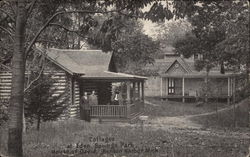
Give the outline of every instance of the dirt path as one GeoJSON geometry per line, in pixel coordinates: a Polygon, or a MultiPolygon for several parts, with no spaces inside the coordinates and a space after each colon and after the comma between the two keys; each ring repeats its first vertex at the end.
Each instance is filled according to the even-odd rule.
{"type": "MultiPolygon", "coordinates": [[[[216,111],[212,111],[214,112],[200,113],[202,114],[188,115],[183,116],[169,117],[159,117],[151,119],[150,119],[148,123],[152,125],[152,124],[157,125],[165,126],[169,128],[170,127],[174,127],[183,129],[187,128],[196,129],[201,129],[202,127],[202,126],[190,120],[193,117],[205,116],[209,115],[216,114],[216,111]]],[[[234,107],[232,104],[232,106],[218,110],[218,112],[221,112],[232,109],[234,107]]],[[[246,102],[250,100],[248,99],[246,99],[235,105],[235,107],[237,107],[244,103],[248,103],[246,102]]],[[[145,103],[153,106],[160,106],[157,104],[155,104],[148,101],[145,101],[145,103]]]]}
{"type": "MultiPolygon", "coordinates": [[[[200,135],[203,136],[213,136],[223,138],[227,138],[246,139],[250,139],[250,134],[249,130],[234,131],[226,130],[217,130],[206,128],[203,127],[203,126],[196,123],[191,120],[192,117],[196,117],[210,115],[217,113],[215,112],[209,112],[205,113],[192,115],[181,116],[171,117],[161,117],[153,118],[148,120],[144,123],[143,128],[146,130],[156,130],[161,129],[169,132],[178,133],[183,133],[186,135],[190,135],[194,134],[198,136],[200,135]]],[[[116,125],[123,127],[141,128],[141,123],[137,122],[139,123],[134,124],[124,123],[119,123],[121,124],[116,123],[116,125]]],[[[218,110],[218,112],[222,112],[233,108],[233,106],[232,106],[218,110]]],[[[250,99],[246,99],[236,105],[236,107],[242,105],[240,104],[246,103],[250,99]]],[[[152,102],[145,101],[145,103],[155,106],[159,106],[158,104],[150,103],[152,102]]]]}

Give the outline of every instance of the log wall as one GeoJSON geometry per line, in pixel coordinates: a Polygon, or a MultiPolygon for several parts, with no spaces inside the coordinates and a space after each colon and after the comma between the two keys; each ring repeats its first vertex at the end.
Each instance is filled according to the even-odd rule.
{"type": "MultiPolygon", "coordinates": [[[[53,92],[52,96],[58,96],[62,94],[64,95],[57,101],[64,101],[64,105],[67,106],[72,106],[72,102],[70,98],[71,96],[70,89],[69,91],[70,85],[70,80],[71,82],[69,75],[67,74],[63,71],[58,71],[54,72],[45,72],[45,74],[48,73],[52,74],[52,78],[56,81],[53,84],[53,92]]],[[[12,74],[11,72],[3,71],[1,72],[0,73],[0,102],[9,102],[10,97],[11,93],[11,84],[12,74]]],[[[71,116],[72,113],[70,109],[70,107],[68,107],[64,112],[59,119],[66,119],[73,116],[71,116]]],[[[76,101],[77,99],[77,95],[75,99],[76,101]]],[[[78,92],[79,94],[79,89],[78,92]]]]}
{"type": "Polygon", "coordinates": [[[70,104],[69,111],[69,116],[72,118],[79,118],[80,116],[80,92],[78,80],[74,79],[76,78],[71,77],[70,88],[72,94],[71,97],[71,101],[72,103],[70,104]]]}
{"type": "Polygon", "coordinates": [[[8,102],[10,97],[11,91],[11,83],[12,75],[11,73],[6,71],[7,72],[0,72],[0,98],[1,102],[8,102]]]}

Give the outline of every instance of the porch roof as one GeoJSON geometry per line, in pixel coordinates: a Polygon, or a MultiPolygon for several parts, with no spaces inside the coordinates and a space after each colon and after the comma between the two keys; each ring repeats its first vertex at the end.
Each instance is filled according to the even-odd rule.
{"type": "Polygon", "coordinates": [[[84,79],[87,80],[91,79],[100,80],[110,80],[117,81],[134,80],[144,80],[148,78],[136,75],[127,74],[123,73],[119,73],[107,71],[102,71],[104,72],[94,73],[88,73],[85,75],[80,76],[80,78],[84,80],[84,79]]]}
{"type": "MultiPolygon", "coordinates": [[[[208,75],[204,72],[198,72],[196,73],[177,74],[164,74],[160,75],[161,77],[166,78],[204,78],[208,75]]],[[[228,73],[222,74],[218,72],[210,72],[208,76],[210,78],[225,78],[238,76],[242,73],[228,73]]]]}

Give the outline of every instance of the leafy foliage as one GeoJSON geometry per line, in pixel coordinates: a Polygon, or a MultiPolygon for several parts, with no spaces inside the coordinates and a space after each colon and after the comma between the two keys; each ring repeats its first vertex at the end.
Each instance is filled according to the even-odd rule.
{"type": "Polygon", "coordinates": [[[170,20],[172,21],[158,23],[157,34],[157,41],[158,39],[161,43],[162,47],[167,46],[171,46],[179,40],[183,39],[185,36],[185,34],[190,33],[191,29],[192,28],[190,23],[185,19],[181,19],[177,20],[170,20]]]}
{"type": "MultiPolygon", "coordinates": [[[[66,108],[65,102],[68,101],[67,96],[63,93],[58,96],[53,96],[53,95],[57,89],[51,87],[56,87],[54,86],[53,86],[54,80],[49,76],[42,74],[39,79],[39,80],[35,82],[25,96],[25,115],[29,118],[38,120],[37,121],[37,129],[41,128],[40,127],[40,123],[41,121],[45,121],[56,120],[63,112],[66,108]]],[[[35,74],[33,74],[33,78],[35,74]]]]}
{"type": "Polygon", "coordinates": [[[122,68],[123,66],[123,72],[126,68],[127,72],[136,72],[148,63],[153,63],[155,59],[153,59],[155,54],[159,49],[159,43],[155,41],[154,41],[149,37],[141,32],[137,31],[136,31],[129,34],[125,34],[119,39],[115,42],[113,43],[112,48],[114,52],[114,55],[117,61],[119,67],[122,68]]]}
{"type": "Polygon", "coordinates": [[[180,15],[187,16],[189,20],[193,27],[192,32],[193,36],[186,36],[186,38],[177,42],[175,46],[178,52],[188,56],[199,53],[203,56],[203,61],[207,64],[202,64],[209,70],[207,66],[211,66],[221,64],[223,68],[224,63],[228,66],[232,66],[238,68],[240,64],[246,64],[249,69],[249,66],[249,22],[249,4],[246,0],[240,1],[199,1],[193,0],[191,1],[183,2],[182,5],[185,9],[181,8],[181,3],[175,2],[175,8],[180,15]]]}
{"type": "Polygon", "coordinates": [[[5,123],[8,119],[8,115],[7,113],[8,103],[6,102],[1,102],[0,109],[0,127],[3,123],[4,125],[4,121],[5,123]]]}

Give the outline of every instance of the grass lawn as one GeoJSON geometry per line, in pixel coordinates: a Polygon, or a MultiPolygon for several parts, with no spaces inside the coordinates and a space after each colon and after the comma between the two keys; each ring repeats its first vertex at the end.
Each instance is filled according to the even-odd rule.
{"type": "MultiPolygon", "coordinates": [[[[245,157],[248,152],[248,147],[250,143],[250,140],[239,137],[227,136],[223,132],[223,137],[220,136],[214,133],[198,134],[200,133],[190,130],[177,130],[175,131],[145,128],[143,132],[139,127],[129,126],[123,127],[119,127],[114,124],[98,124],[86,123],[80,120],[66,120],[68,121],[51,122],[43,123],[40,131],[37,131],[33,128],[29,129],[23,138],[24,157],[61,157],[65,156],[78,157],[82,156],[89,157],[151,157],[161,157],[165,156],[174,157],[201,157],[199,156],[208,157],[245,157]]],[[[0,152],[6,153],[7,133],[2,131],[1,134],[1,143],[0,152]]]]}
{"type": "Polygon", "coordinates": [[[207,104],[203,104],[202,106],[197,107],[197,103],[185,103],[173,101],[161,101],[160,98],[152,97],[147,97],[144,99],[154,104],[158,104],[160,106],[155,106],[147,104],[145,104],[145,114],[146,114],[152,117],[163,116],[170,116],[168,117],[178,116],[191,115],[204,113],[211,112],[216,110],[216,104],[218,108],[218,109],[226,107],[228,105],[225,103],[218,103],[212,102],[207,104]]]}
{"type": "MultiPolygon", "coordinates": [[[[191,120],[199,124],[201,124],[205,127],[214,127],[218,128],[229,127],[234,127],[234,112],[233,107],[232,109],[223,111],[218,113],[219,114],[214,114],[202,116],[194,117],[191,120]]],[[[235,122],[236,120],[236,126],[241,127],[246,127],[250,125],[250,120],[249,113],[250,111],[249,98],[241,102],[239,102],[240,104],[235,110],[236,117],[235,122]]]]}

